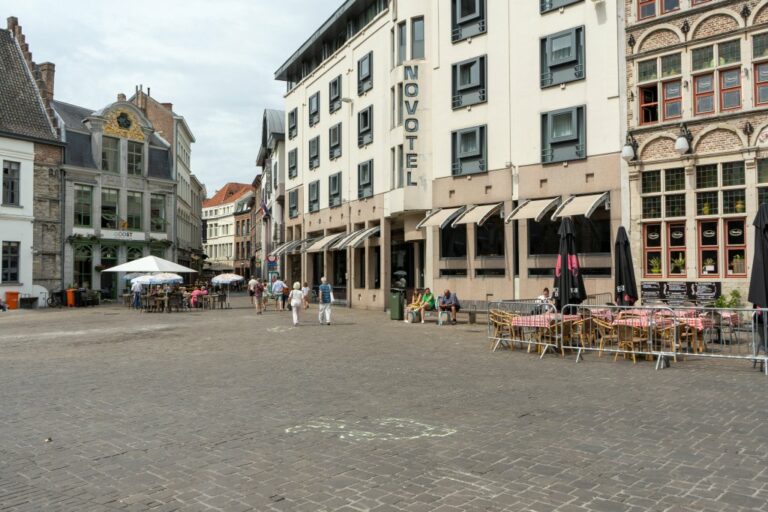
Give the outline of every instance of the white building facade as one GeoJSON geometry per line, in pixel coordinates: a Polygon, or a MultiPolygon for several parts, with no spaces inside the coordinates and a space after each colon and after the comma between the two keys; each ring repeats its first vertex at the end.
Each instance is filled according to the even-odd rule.
{"type": "Polygon", "coordinates": [[[253,194],[250,184],[228,183],[211,198],[204,202],[202,210],[206,226],[206,241],[204,247],[205,252],[210,269],[216,272],[234,272],[235,254],[235,221],[236,207],[239,201],[249,199],[253,194]]]}
{"type": "Polygon", "coordinates": [[[345,3],[275,74],[289,86],[285,97],[286,241],[272,253],[286,259],[287,277],[316,284],[324,274],[352,307],[385,308],[390,287],[450,289],[466,299],[493,300],[537,296],[543,286],[551,286],[558,241],[556,231],[562,217],[572,216],[584,241],[582,258],[589,293],[610,291],[612,239],[621,219],[620,152],[622,145],[620,55],[622,31],[616,2],[565,0],[517,3],[482,0],[362,0],[345,3]]]}

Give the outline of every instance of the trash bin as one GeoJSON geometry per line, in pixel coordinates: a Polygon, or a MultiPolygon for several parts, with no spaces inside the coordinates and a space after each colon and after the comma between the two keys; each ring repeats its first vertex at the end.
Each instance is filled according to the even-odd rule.
{"type": "Polygon", "coordinates": [[[403,320],[404,318],[405,294],[405,290],[399,289],[392,289],[390,295],[389,305],[390,313],[390,320],[403,320]]]}
{"type": "Polygon", "coordinates": [[[6,291],[5,296],[5,301],[8,305],[8,309],[14,310],[19,308],[19,299],[20,293],[13,291],[6,291]]]}
{"type": "Polygon", "coordinates": [[[69,307],[75,307],[76,304],[75,299],[76,289],[67,289],[66,292],[66,306],[69,307]]]}

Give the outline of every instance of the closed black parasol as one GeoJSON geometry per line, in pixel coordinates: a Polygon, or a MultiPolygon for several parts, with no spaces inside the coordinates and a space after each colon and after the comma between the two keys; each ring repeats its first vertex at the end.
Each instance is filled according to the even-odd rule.
{"type": "Polygon", "coordinates": [[[553,297],[556,306],[560,311],[563,306],[570,304],[579,304],[587,298],[577,256],[573,221],[567,216],[562,222],[558,232],[560,239],[560,243],[555,272],[555,279],[553,289],[553,297]]]}
{"type": "Polygon", "coordinates": [[[616,304],[624,306],[631,306],[637,301],[638,295],[635,275],[628,236],[624,227],[620,226],[616,236],[614,256],[615,260],[615,275],[614,279],[615,283],[615,300],[616,304]]]}
{"type": "Polygon", "coordinates": [[[768,272],[766,268],[768,264],[768,205],[761,204],[757,214],[753,223],[755,227],[755,236],[754,257],[752,267],[748,296],[748,301],[758,307],[763,308],[768,307],[768,272]]]}

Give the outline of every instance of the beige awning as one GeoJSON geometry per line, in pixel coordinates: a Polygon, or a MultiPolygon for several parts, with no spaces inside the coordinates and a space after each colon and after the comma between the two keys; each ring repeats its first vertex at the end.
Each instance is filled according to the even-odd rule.
{"type": "Polygon", "coordinates": [[[296,241],[290,241],[285,243],[284,243],[275,248],[273,251],[271,251],[269,255],[274,256],[278,256],[282,254],[286,251],[289,246],[296,243],[296,241]]]}
{"type": "Polygon", "coordinates": [[[497,214],[503,206],[503,203],[498,203],[496,204],[484,205],[476,206],[466,211],[454,220],[453,226],[464,224],[476,224],[481,227],[488,219],[497,214]]]}
{"type": "Polygon", "coordinates": [[[363,230],[363,232],[357,236],[348,241],[348,247],[357,248],[361,246],[367,239],[378,234],[380,231],[380,226],[377,226],[363,230]]]}
{"type": "Polygon", "coordinates": [[[425,227],[438,227],[442,229],[448,226],[455,218],[463,213],[468,208],[465,206],[455,208],[447,208],[435,210],[427,214],[427,216],[415,227],[418,229],[425,227]]]}
{"type": "Polygon", "coordinates": [[[600,193],[600,194],[577,196],[571,196],[554,212],[553,219],[574,216],[582,215],[588,218],[596,211],[598,207],[604,204],[609,200],[610,192],[600,193]]]}
{"type": "Polygon", "coordinates": [[[560,197],[536,200],[526,200],[510,213],[510,215],[506,218],[506,222],[510,222],[514,220],[522,220],[533,219],[537,222],[540,222],[549,211],[560,203],[561,199],[560,197]]]}
{"type": "Polygon", "coordinates": [[[296,254],[301,253],[304,248],[312,244],[316,239],[314,238],[306,238],[308,239],[303,239],[296,242],[286,249],[286,254],[296,254]]]}
{"type": "Polygon", "coordinates": [[[344,250],[348,246],[348,242],[363,233],[366,229],[361,229],[345,235],[333,243],[329,248],[329,250],[344,250]]]}
{"type": "Polygon", "coordinates": [[[313,253],[318,252],[322,252],[328,248],[334,243],[340,239],[346,236],[345,232],[341,233],[336,233],[320,238],[307,247],[306,252],[313,253]]]}

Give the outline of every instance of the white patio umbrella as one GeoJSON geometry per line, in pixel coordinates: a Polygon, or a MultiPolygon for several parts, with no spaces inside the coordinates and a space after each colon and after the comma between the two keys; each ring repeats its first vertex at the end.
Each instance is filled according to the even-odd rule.
{"type": "Polygon", "coordinates": [[[133,272],[125,275],[123,278],[126,281],[131,281],[136,278],[147,274],[139,272],[133,272]]]}
{"type": "Polygon", "coordinates": [[[228,285],[244,280],[244,277],[236,274],[226,273],[215,276],[210,282],[215,285],[228,285]]]}
{"type": "Polygon", "coordinates": [[[169,273],[159,273],[157,274],[148,274],[137,277],[131,280],[131,283],[137,283],[144,285],[156,285],[180,283],[183,282],[183,278],[177,274],[169,273]]]}
{"type": "Polygon", "coordinates": [[[112,267],[103,271],[105,272],[137,272],[144,273],[161,272],[188,273],[197,272],[196,270],[186,267],[164,259],[153,256],[149,256],[112,267]]]}

